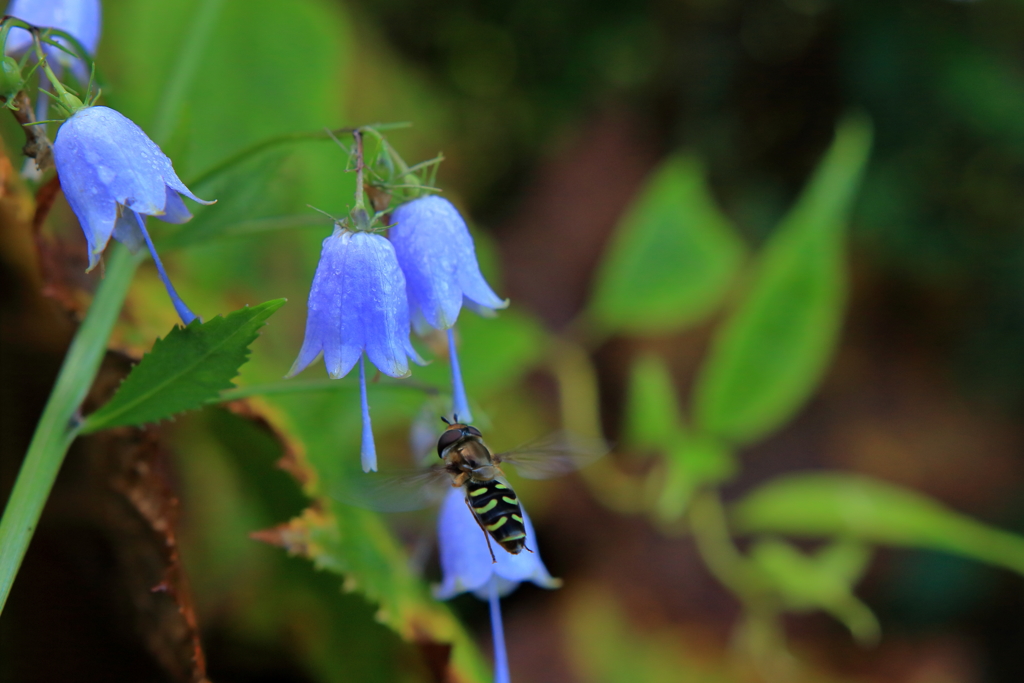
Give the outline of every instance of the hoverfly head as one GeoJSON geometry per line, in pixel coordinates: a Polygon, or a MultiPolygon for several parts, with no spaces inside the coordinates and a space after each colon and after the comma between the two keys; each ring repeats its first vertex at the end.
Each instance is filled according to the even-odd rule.
{"type": "Polygon", "coordinates": [[[482,435],[478,429],[472,426],[458,422],[457,415],[453,415],[455,421],[451,422],[444,417],[441,418],[448,426],[439,438],[437,446],[438,456],[444,458],[445,451],[462,439],[473,437],[481,437],[482,435]]]}

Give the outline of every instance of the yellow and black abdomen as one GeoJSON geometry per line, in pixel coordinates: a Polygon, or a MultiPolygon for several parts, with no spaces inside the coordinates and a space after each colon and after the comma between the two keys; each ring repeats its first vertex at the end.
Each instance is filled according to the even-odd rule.
{"type": "Polygon", "coordinates": [[[525,547],[526,533],[521,507],[515,494],[509,486],[497,480],[482,481],[471,481],[466,484],[469,504],[478,520],[486,531],[509,553],[518,554],[525,547]]]}

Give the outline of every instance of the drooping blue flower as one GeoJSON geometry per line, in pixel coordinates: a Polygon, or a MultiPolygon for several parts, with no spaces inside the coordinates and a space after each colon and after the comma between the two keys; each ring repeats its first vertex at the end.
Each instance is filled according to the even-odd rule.
{"type": "MultiPolygon", "coordinates": [[[[13,0],[4,12],[35,26],[59,29],[75,37],[90,55],[94,55],[99,42],[101,23],[101,5],[99,0],[13,0]]],[[[82,61],[50,45],[44,45],[44,51],[51,66],[58,70],[62,67],[70,67],[80,82],[87,83],[89,76],[82,61]]],[[[32,48],[32,38],[29,32],[15,28],[10,33],[5,49],[6,54],[20,56],[32,48]]],[[[54,40],[74,53],[74,48],[61,38],[55,36],[54,40]]]]}
{"type": "Polygon", "coordinates": [[[334,233],[324,240],[321,256],[310,291],[305,336],[301,350],[288,375],[293,376],[305,368],[322,354],[329,376],[335,379],[343,377],[359,362],[361,398],[363,415],[362,462],[364,471],[377,470],[367,397],[363,353],[382,373],[398,378],[410,375],[408,360],[424,363],[410,343],[410,326],[405,280],[390,242],[382,236],[368,232],[352,232],[336,224],[334,233]]]}
{"type": "Polygon", "coordinates": [[[64,122],[59,129],[53,146],[54,160],[61,187],[86,236],[89,252],[89,270],[95,267],[110,238],[114,237],[135,252],[145,244],[149,249],[166,288],[182,320],[188,325],[195,317],[174,290],[146,230],[143,216],[155,216],[167,222],[184,223],[192,217],[180,195],[202,204],[213,204],[196,197],[178,178],[170,160],[140,128],[125,116],[107,107],[95,106],[81,109],[64,122]]]}
{"type": "Polygon", "coordinates": [[[442,330],[450,328],[455,324],[464,303],[483,313],[507,307],[508,301],[497,296],[483,277],[478,264],[473,240],[461,215],[448,200],[431,194],[400,205],[392,213],[393,226],[389,235],[406,278],[411,316],[418,332],[424,332],[427,326],[442,330]]]}
{"type": "Polygon", "coordinates": [[[446,496],[441,507],[438,520],[438,540],[443,582],[434,589],[435,596],[440,599],[449,599],[463,592],[471,591],[480,599],[489,603],[494,649],[496,683],[509,683],[509,670],[499,598],[510,593],[523,581],[530,581],[544,588],[558,588],[562,582],[550,576],[537,551],[536,537],[529,517],[523,509],[523,519],[527,535],[526,544],[533,552],[525,550],[515,555],[507,552],[492,540],[493,560],[483,531],[466,505],[465,492],[460,488],[453,488],[446,496]]]}
{"type": "Polygon", "coordinates": [[[454,411],[467,421],[472,419],[459,368],[454,336],[451,332],[464,305],[483,315],[493,314],[495,310],[507,307],[509,302],[497,296],[483,277],[476,256],[474,242],[461,215],[448,200],[435,195],[421,197],[401,205],[393,211],[390,237],[406,278],[412,324],[420,335],[430,328],[448,331],[454,401],[454,411]]]}
{"type": "Polygon", "coordinates": [[[449,599],[463,592],[472,591],[479,599],[488,599],[490,580],[495,579],[500,597],[509,594],[523,581],[530,581],[543,588],[557,588],[562,583],[550,575],[538,553],[535,534],[529,517],[524,510],[523,518],[526,529],[526,546],[534,552],[524,551],[514,555],[506,551],[491,538],[490,546],[494,553],[493,561],[484,532],[467,506],[463,488],[453,488],[446,496],[441,506],[438,521],[438,540],[443,582],[435,588],[435,596],[440,599],[449,599]]]}

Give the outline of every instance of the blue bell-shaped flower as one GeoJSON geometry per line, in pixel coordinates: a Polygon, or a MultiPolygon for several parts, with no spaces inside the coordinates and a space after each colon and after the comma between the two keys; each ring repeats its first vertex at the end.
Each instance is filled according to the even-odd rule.
{"type": "Polygon", "coordinates": [[[510,593],[523,581],[530,581],[544,588],[558,588],[562,582],[550,576],[537,551],[535,533],[528,515],[523,509],[523,520],[526,531],[526,547],[532,549],[513,555],[491,541],[494,551],[493,561],[484,532],[467,506],[463,488],[453,488],[446,496],[441,507],[438,520],[438,540],[443,582],[434,589],[435,596],[440,599],[448,599],[467,591],[472,591],[479,599],[489,601],[495,664],[495,683],[507,683],[510,679],[499,598],[510,593]]]}
{"type": "MultiPolygon", "coordinates": [[[[12,0],[4,13],[15,17],[35,26],[59,29],[75,37],[90,55],[94,55],[99,42],[101,23],[101,0],[12,0]]],[[[62,67],[70,67],[81,83],[88,82],[89,75],[82,61],[50,45],[43,45],[47,60],[57,71],[62,67]]],[[[32,48],[32,37],[27,31],[15,28],[10,33],[4,50],[8,55],[19,56],[32,48]]],[[[73,47],[57,36],[54,40],[74,53],[73,47]]]]}
{"type": "Polygon", "coordinates": [[[501,596],[509,594],[523,581],[530,581],[543,588],[556,588],[561,585],[560,580],[551,577],[537,551],[536,537],[529,516],[523,510],[523,521],[526,528],[526,547],[533,551],[524,550],[514,555],[504,550],[492,539],[489,543],[494,553],[493,561],[485,534],[467,505],[464,490],[454,487],[446,496],[441,506],[438,521],[438,540],[443,582],[435,588],[435,596],[440,599],[449,599],[463,592],[472,591],[479,599],[488,599],[489,584],[494,580],[501,596]]]}
{"type": "Polygon", "coordinates": [[[424,363],[410,343],[410,326],[405,280],[390,242],[382,236],[368,232],[355,232],[336,226],[333,235],[324,240],[321,256],[310,291],[305,336],[301,350],[288,375],[293,376],[305,368],[322,354],[329,376],[336,379],[344,376],[359,362],[363,419],[362,464],[365,471],[376,470],[376,457],[369,414],[363,353],[383,373],[396,378],[409,376],[409,358],[418,363],[424,363]]]}
{"type": "Polygon", "coordinates": [[[403,204],[392,212],[393,225],[389,235],[406,278],[411,316],[417,332],[426,332],[427,326],[441,330],[449,329],[455,324],[464,303],[485,314],[508,306],[508,301],[497,296],[483,277],[478,264],[473,240],[461,215],[449,200],[430,194],[403,204]]]}
{"type": "Polygon", "coordinates": [[[423,334],[430,328],[448,331],[454,403],[454,412],[471,422],[472,417],[462,380],[452,329],[464,304],[482,315],[492,314],[495,310],[507,307],[509,302],[497,296],[485,280],[479,268],[473,240],[461,215],[449,200],[431,194],[398,206],[392,213],[393,226],[389,235],[406,278],[412,324],[418,333],[423,334]]]}
{"type": "Polygon", "coordinates": [[[89,269],[94,268],[112,235],[135,252],[145,244],[150,250],[159,273],[182,320],[187,324],[195,317],[174,291],[146,229],[143,216],[155,216],[167,222],[184,223],[192,217],[181,199],[182,195],[202,204],[213,204],[196,197],[178,178],[168,157],[136,124],[118,112],[103,106],[81,108],[59,127],[53,147],[54,160],[61,187],[86,236],[89,250],[89,269]]]}

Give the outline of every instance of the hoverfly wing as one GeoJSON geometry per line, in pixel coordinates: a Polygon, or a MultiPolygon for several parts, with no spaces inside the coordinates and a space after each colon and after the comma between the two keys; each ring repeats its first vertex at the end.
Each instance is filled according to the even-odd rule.
{"type": "Polygon", "coordinates": [[[510,451],[494,454],[492,458],[496,464],[508,463],[513,465],[520,476],[530,479],[542,479],[563,475],[586,466],[609,452],[611,446],[602,438],[584,437],[563,431],[559,431],[521,446],[510,451]]]}
{"type": "Polygon", "coordinates": [[[418,469],[369,474],[359,473],[346,478],[340,483],[331,488],[330,494],[333,499],[345,504],[381,512],[402,512],[415,510],[427,507],[440,501],[451,482],[451,476],[441,467],[434,467],[426,470],[418,469]]]}

